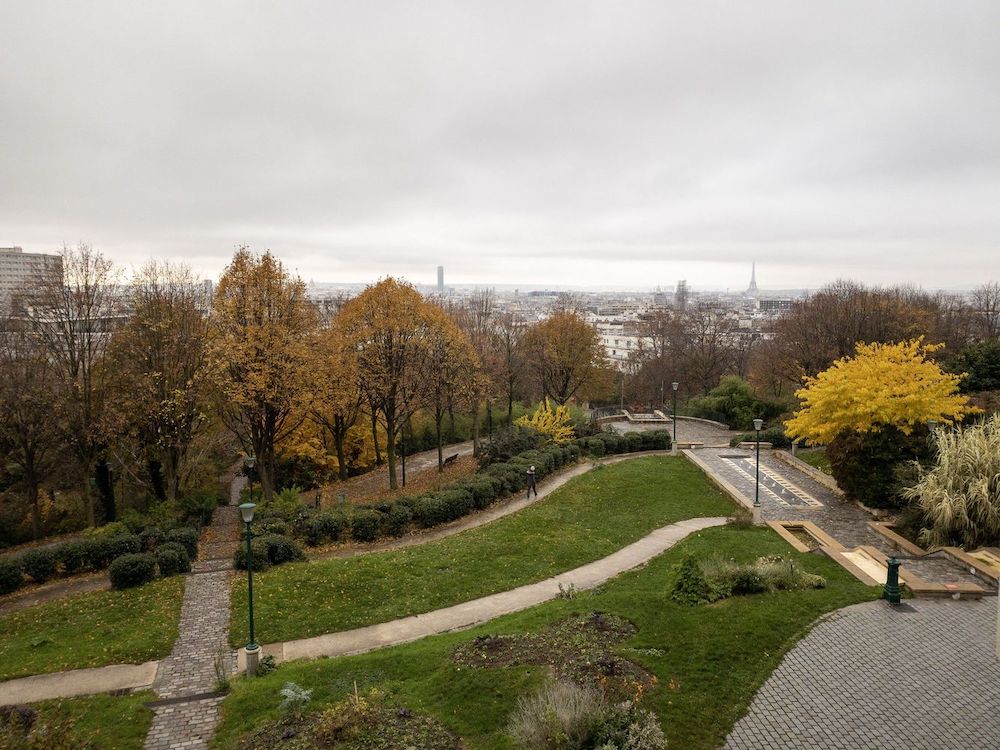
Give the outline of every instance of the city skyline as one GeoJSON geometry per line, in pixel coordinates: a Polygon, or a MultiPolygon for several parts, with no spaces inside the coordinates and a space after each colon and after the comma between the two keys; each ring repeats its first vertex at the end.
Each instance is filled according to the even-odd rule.
{"type": "Polygon", "coordinates": [[[743,289],[751,259],[760,264],[762,289],[816,288],[839,278],[960,290],[992,277],[1000,248],[1000,97],[1000,6],[990,2],[803,5],[775,0],[746,7],[723,4],[444,4],[303,4],[277,10],[265,4],[7,4],[0,12],[7,33],[0,76],[5,103],[0,139],[16,146],[0,151],[0,243],[46,253],[84,240],[127,267],[153,257],[185,260],[201,276],[216,278],[238,244],[272,251],[304,278],[321,282],[364,283],[389,274],[433,285],[436,264],[448,268],[449,284],[640,288],[687,279],[693,288],[743,289]]]}

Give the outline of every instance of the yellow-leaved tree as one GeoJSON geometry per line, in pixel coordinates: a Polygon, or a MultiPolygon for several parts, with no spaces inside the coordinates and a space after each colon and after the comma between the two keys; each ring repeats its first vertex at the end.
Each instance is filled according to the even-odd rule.
{"type": "Polygon", "coordinates": [[[569,409],[566,405],[556,405],[555,408],[551,408],[547,397],[531,416],[524,416],[515,421],[515,424],[533,429],[546,437],[548,442],[559,444],[568,442],[573,439],[574,435],[572,420],[569,409]]]}
{"type": "Polygon", "coordinates": [[[940,345],[925,344],[922,338],[891,344],[857,344],[855,355],[836,360],[830,368],[813,377],[806,378],[804,387],[796,393],[802,404],[797,413],[784,424],[790,437],[814,444],[828,444],[847,429],[863,434],[892,427],[909,436],[915,427],[931,420],[950,425],[975,410],[957,389],[963,376],[944,372],[928,355],[940,349],[940,345]]]}

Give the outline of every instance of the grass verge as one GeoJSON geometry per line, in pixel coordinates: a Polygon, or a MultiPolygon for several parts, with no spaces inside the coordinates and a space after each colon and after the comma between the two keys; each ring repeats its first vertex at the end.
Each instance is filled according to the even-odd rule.
{"type": "Polygon", "coordinates": [[[356,681],[361,691],[374,685],[387,692],[391,701],[415,711],[432,714],[464,738],[471,750],[500,750],[514,747],[503,730],[518,697],[544,683],[547,671],[539,667],[479,669],[457,664],[451,655],[456,646],[483,634],[534,633],[567,616],[598,610],[626,618],[637,626],[637,633],[616,649],[623,656],[638,663],[657,676],[657,685],[642,698],[642,705],[658,714],[671,749],[708,750],[718,747],[785,652],[801,638],[819,615],[844,606],[877,597],[877,589],[866,587],[826,557],[796,553],[770,529],[727,526],[700,531],[648,564],[572,600],[556,600],[471,630],[432,637],[419,642],[352,657],[285,664],[268,677],[238,681],[223,705],[223,718],[214,746],[224,750],[236,747],[242,734],[278,716],[279,690],[289,680],[314,691],[310,710],[347,696],[356,681]],[[748,562],[764,555],[781,554],[808,571],[826,577],[826,589],[782,592],[730,598],[707,606],[684,606],[669,598],[679,564],[688,554],[702,560],[723,556],[748,562]]]}
{"type": "Polygon", "coordinates": [[[797,457],[811,466],[829,475],[833,475],[830,461],[826,453],[825,449],[820,448],[818,449],[798,452],[797,457]]]}
{"type": "Polygon", "coordinates": [[[132,589],[81,594],[34,606],[0,617],[0,681],[35,674],[121,663],[139,663],[167,655],[177,637],[184,578],[175,576],[132,589]]]}
{"type": "Polygon", "coordinates": [[[39,721],[51,726],[56,725],[68,726],[68,735],[81,745],[90,742],[88,746],[102,750],[142,750],[153,716],[153,711],[145,707],[144,703],[155,699],[155,695],[148,691],[122,696],[100,695],[42,702],[31,705],[39,714],[39,721]]]}
{"type": "MultiPolygon", "coordinates": [[[[604,557],[661,526],[692,517],[731,515],[736,508],[696,467],[681,457],[644,457],[600,467],[575,478],[533,506],[479,528],[410,549],[348,558],[290,564],[254,576],[256,637],[260,644],[302,638],[364,626],[433,610],[537,581],[604,557]]],[[[246,642],[248,628],[245,584],[236,584],[232,604],[231,641],[235,646],[246,642]]]]}

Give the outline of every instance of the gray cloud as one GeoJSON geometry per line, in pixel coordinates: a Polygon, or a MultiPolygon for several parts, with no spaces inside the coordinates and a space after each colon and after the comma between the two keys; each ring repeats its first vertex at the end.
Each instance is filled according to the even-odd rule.
{"type": "Polygon", "coordinates": [[[765,284],[813,286],[838,276],[938,285],[971,285],[994,275],[1000,231],[1000,7],[994,2],[508,3],[7,3],[0,7],[4,44],[0,52],[0,241],[40,251],[86,239],[127,264],[155,254],[185,259],[206,275],[216,276],[236,243],[270,247],[308,278],[357,282],[393,272],[428,282],[440,262],[454,281],[653,285],[687,277],[694,285],[741,286],[755,257],[765,284]]]}

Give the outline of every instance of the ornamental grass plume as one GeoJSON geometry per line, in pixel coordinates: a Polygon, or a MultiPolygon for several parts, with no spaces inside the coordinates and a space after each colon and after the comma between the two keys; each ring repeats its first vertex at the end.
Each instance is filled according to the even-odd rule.
{"type": "Polygon", "coordinates": [[[921,530],[920,539],[924,544],[939,546],[958,545],[967,548],[997,544],[1000,539],[1000,413],[972,426],[937,431],[933,437],[937,455],[937,462],[929,471],[918,467],[918,482],[904,491],[904,497],[916,503],[923,516],[926,526],[921,530]]]}

